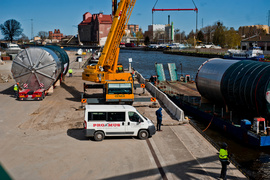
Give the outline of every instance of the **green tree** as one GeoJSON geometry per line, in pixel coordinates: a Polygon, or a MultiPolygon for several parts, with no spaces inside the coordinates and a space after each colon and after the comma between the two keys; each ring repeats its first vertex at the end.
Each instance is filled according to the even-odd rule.
{"type": "Polygon", "coordinates": [[[150,44],[150,40],[149,36],[146,36],[144,42],[145,45],[149,45],[150,44]]]}
{"type": "Polygon", "coordinates": [[[204,39],[204,35],[202,31],[200,30],[197,35],[197,40],[202,41],[203,43],[204,39]]]}
{"type": "Polygon", "coordinates": [[[188,34],[187,39],[188,44],[190,44],[194,45],[195,39],[195,34],[193,30],[190,30],[192,31],[188,34]]]}
{"type": "Polygon", "coordinates": [[[139,45],[140,41],[140,39],[143,39],[143,33],[141,31],[137,31],[139,32],[136,32],[137,43],[137,47],[139,45]]]}
{"type": "Polygon", "coordinates": [[[221,45],[219,46],[224,47],[226,42],[225,41],[225,34],[226,28],[227,27],[223,26],[224,25],[220,22],[215,23],[217,24],[217,26],[214,33],[213,42],[216,45],[221,45]]]}
{"type": "Polygon", "coordinates": [[[23,30],[21,27],[21,26],[20,22],[17,21],[13,19],[12,19],[5,21],[3,25],[2,23],[0,26],[1,32],[5,39],[11,42],[15,39],[14,38],[18,37],[22,34],[23,30]]]}
{"type": "Polygon", "coordinates": [[[241,37],[238,33],[238,32],[233,29],[235,28],[230,28],[230,30],[226,31],[225,36],[226,41],[225,41],[227,46],[229,47],[227,48],[238,48],[240,45],[241,41],[241,37]]]}

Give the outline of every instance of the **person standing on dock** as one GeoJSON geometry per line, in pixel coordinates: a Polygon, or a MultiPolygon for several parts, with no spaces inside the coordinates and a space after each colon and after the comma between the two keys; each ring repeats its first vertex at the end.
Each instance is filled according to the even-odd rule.
{"type": "Polygon", "coordinates": [[[226,176],[227,170],[227,165],[231,164],[230,163],[228,157],[229,157],[228,153],[227,148],[228,147],[226,143],[223,143],[219,153],[219,157],[222,167],[220,177],[221,178],[225,180],[227,179],[226,177],[227,175],[226,176]]]}
{"type": "Polygon", "coordinates": [[[162,109],[161,107],[156,111],[157,121],[157,131],[163,131],[159,128],[161,127],[162,119],[162,111],[161,113],[162,109]]]}
{"type": "Polygon", "coordinates": [[[14,92],[15,98],[18,98],[19,96],[19,92],[18,94],[19,90],[19,83],[17,83],[15,84],[13,90],[14,88],[14,92]]]}
{"type": "Polygon", "coordinates": [[[70,77],[72,77],[73,70],[71,69],[68,70],[69,76],[70,77]]]}

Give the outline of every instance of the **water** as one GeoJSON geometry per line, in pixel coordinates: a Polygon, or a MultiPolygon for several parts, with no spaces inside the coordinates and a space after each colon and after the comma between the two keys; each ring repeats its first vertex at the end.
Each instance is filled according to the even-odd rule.
{"type": "Polygon", "coordinates": [[[148,51],[126,50],[120,50],[119,60],[125,68],[128,68],[128,64],[129,64],[128,58],[132,58],[132,66],[134,69],[139,71],[144,77],[144,78],[148,79],[152,76],[150,75],[155,75],[155,63],[163,63],[165,74],[167,80],[171,80],[170,79],[167,63],[175,63],[177,68],[178,70],[179,68],[178,74],[179,78],[181,73],[185,74],[189,74],[193,80],[196,76],[197,71],[200,65],[208,59],[206,58],[196,58],[188,56],[171,55],[162,53],[162,52],[152,51],[148,51]],[[181,72],[181,67],[180,63],[182,63],[182,66],[183,72],[181,72]]]}
{"type": "MultiPolygon", "coordinates": [[[[129,63],[128,58],[132,58],[132,66],[136,70],[140,72],[145,78],[150,78],[151,75],[156,75],[155,70],[155,63],[163,63],[164,68],[167,81],[170,80],[167,63],[175,63],[177,67],[178,71],[178,75],[183,74],[188,74],[195,79],[198,67],[209,58],[203,58],[195,57],[164,54],[162,52],[150,51],[123,50],[122,50],[120,50],[119,60],[123,65],[126,70],[129,63]],[[182,65],[182,72],[181,72],[181,67],[180,62],[182,65]]],[[[251,179],[270,179],[270,147],[262,147],[260,148],[250,147],[238,142],[215,129],[212,129],[210,125],[210,127],[205,133],[218,144],[225,141],[228,145],[228,149],[232,156],[251,179]]],[[[208,124],[204,124],[199,121],[195,120],[194,121],[201,129],[205,129],[208,124]]]]}

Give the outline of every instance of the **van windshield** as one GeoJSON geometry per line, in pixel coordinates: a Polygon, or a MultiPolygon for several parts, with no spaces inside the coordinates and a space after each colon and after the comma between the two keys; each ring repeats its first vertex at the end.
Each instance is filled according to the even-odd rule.
{"type": "Polygon", "coordinates": [[[137,111],[138,114],[142,116],[146,121],[147,119],[147,118],[137,111]]]}
{"type": "Polygon", "coordinates": [[[132,94],[132,84],[130,83],[111,83],[113,84],[108,84],[108,94],[132,94]]]}

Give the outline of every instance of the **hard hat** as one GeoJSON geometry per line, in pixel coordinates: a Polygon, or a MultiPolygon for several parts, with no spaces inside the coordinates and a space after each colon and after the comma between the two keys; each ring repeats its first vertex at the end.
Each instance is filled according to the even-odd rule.
{"type": "Polygon", "coordinates": [[[228,146],[225,142],[222,144],[222,148],[224,148],[224,149],[228,147],[228,146]]]}

